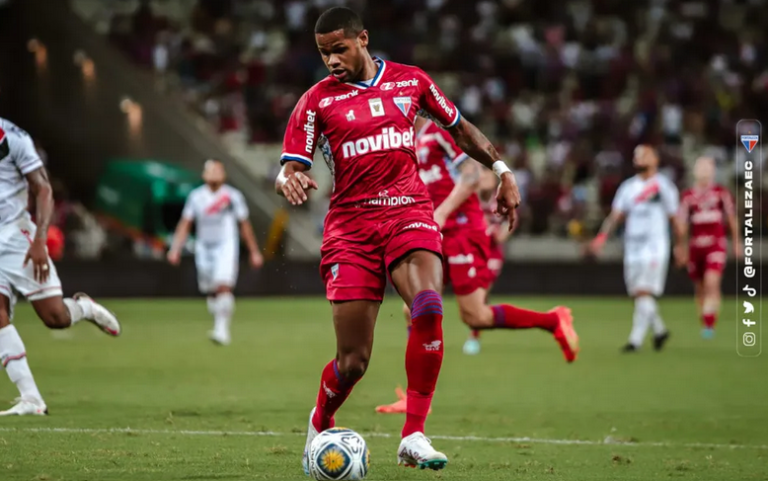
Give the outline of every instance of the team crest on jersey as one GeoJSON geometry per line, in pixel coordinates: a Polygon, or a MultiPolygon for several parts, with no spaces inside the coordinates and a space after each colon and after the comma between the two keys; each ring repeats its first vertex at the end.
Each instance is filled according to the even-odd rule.
{"type": "Polygon", "coordinates": [[[384,107],[381,98],[377,98],[373,99],[370,99],[369,102],[372,117],[380,117],[385,115],[384,107]]]}
{"type": "Polygon", "coordinates": [[[403,114],[407,119],[412,103],[411,97],[395,97],[393,100],[395,104],[398,108],[403,114]]]}
{"type": "Polygon", "coordinates": [[[339,264],[334,264],[331,268],[331,273],[333,277],[334,281],[337,278],[339,269],[339,264]]]}
{"type": "Polygon", "coordinates": [[[740,138],[743,145],[748,152],[751,153],[757,144],[759,140],[759,135],[741,135],[740,138]]]}

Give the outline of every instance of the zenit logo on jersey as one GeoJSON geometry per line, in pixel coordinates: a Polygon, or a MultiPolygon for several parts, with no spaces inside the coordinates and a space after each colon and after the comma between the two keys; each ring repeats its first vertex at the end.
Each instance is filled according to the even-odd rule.
{"type": "Polygon", "coordinates": [[[395,97],[393,100],[398,109],[402,112],[404,116],[408,117],[409,112],[412,104],[412,99],[409,97],[395,97]]]}
{"type": "Polygon", "coordinates": [[[759,135],[741,135],[740,138],[743,145],[750,154],[754,148],[757,144],[759,140],[759,135]]]}

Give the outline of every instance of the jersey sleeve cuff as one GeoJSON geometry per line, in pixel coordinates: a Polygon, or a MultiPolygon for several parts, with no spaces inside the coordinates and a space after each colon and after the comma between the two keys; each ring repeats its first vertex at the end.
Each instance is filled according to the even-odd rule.
{"type": "Polygon", "coordinates": [[[448,125],[447,124],[447,128],[451,128],[457,126],[461,119],[461,115],[460,112],[457,107],[456,109],[456,116],[452,122],[448,125]]]}
{"type": "Polygon", "coordinates": [[[287,154],[285,153],[281,155],[280,162],[281,165],[284,165],[286,162],[293,161],[299,162],[304,164],[311,168],[313,165],[313,160],[310,158],[305,156],[293,154],[287,154]]]}
{"type": "Polygon", "coordinates": [[[32,172],[44,167],[44,165],[41,160],[37,160],[19,167],[19,171],[20,171],[22,175],[26,175],[32,172]]]}
{"type": "Polygon", "coordinates": [[[455,157],[452,162],[455,167],[456,165],[456,167],[460,165],[470,157],[467,154],[462,152],[462,153],[455,157]]]}

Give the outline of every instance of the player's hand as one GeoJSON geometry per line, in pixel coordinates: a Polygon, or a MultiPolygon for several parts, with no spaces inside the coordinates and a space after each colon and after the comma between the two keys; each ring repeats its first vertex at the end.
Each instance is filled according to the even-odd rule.
{"type": "Polygon", "coordinates": [[[41,284],[46,282],[50,275],[49,259],[44,239],[37,238],[32,242],[23,262],[23,267],[26,267],[31,260],[34,268],[34,279],[41,284]]]}
{"type": "Polygon", "coordinates": [[[674,256],[676,263],[677,267],[682,268],[686,267],[688,263],[688,251],[684,245],[676,245],[674,248],[674,256]]]}
{"type": "Polygon", "coordinates": [[[597,257],[601,252],[607,238],[607,236],[601,233],[596,236],[590,243],[588,247],[588,252],[597,257]]]}
{"type": "Polygon", "coordinates": [[[318,190],[318,185],[315,180],[314,180],[302,172],[294,172],[288,176],[281,186],[282,193],[291,204],[297,206],[302,204],[307,201],[308,198],[306,192],[311,189],[318,190]]]}
{"type": "Polygon", "coordinates": [[[171,265],[178,266],[180,263],[181,256],[179,251],[173,249],[168,252],[167,257],[168,261],[171,265]]]}
{"type": "Polygon", "coordinates": [[[264,260],[263,256],[262,255],[259,251],[255,251],[250,254],[250,264],[252,268],[257,269],[261,268],[263,266],[264,260]]]}
{"type": "Polygon", "coordinates": [[[516,183],[514,177],[511,173],[505,173],[501,175],[501,181],[498,188],[497,195],[497,205],[495,211],[496,214],[507,217],[509,221],[509,230],[511,231],[516,224],[516,210],[522,200],[516,183]]]}

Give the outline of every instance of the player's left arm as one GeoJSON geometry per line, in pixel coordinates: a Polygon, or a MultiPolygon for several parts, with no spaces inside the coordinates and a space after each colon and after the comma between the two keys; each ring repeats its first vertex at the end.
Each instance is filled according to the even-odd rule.
{"type": "Polygon", "coordinates": [[[480,179],[480,165],[465,154],[460,154],[460,158],[457,158],[458,164],[455,165],[459,172],[460,176],[450,194],[435,210],[434,219],[442,229],[449,216],[458,209],[478,188],[480,179]]]}
{"type": "Polygon", "coordinates": [[[36,233],[24,262],[25,267],[31,259],[34,266],[34,278],[43,284],[49,277],[48,256],[46,246],[48,231],[54,210],[54,205],[51,185],[45,167],[41,166],[25,175],[30,189],[36,200],[36,212],[35,219],[37,227],[36,233]]]}
{"type": "Polygon", "coordinates": [[[240,234],[248,249],[250,254],[249,259],[250,263],[253,268],[260,268],[263,264],[263,257],[259,250],[258,244],[250,221],[248,208],[244,198],[238,191],[233,197],[233,204],[236,216],[238,220],[240,229],[240,234]]]}
{"type": "Polygon", "coordinates": [[[680,214],[680,194],[673,182],[668,179],[660,183],[660,195],[662,204],[672,226],[674,251],[674,257],[679,267],[685,266],[687,263],[688,252],[686,244],[687,234],[687,222],[684,222],[680,214]]]}
{"type": "Polygon", "coordinates": [[[722,205],[727,218],[728,224],[732,239],[734,254],[737,258],[742,258],[742,248],[739,230],[739,225],[734,200],[729,191],[724,191],[722,194],[722,205]]]}
{"type": "Polygon", "coordinates": [[[514,176],[493,145],[477,128],[461,116],[457,108],[443,93],[426,73],[418,68],[415,73],[420,80],[419,107],[424,110],[449,132],[460,149],[474,160],[494,171],[501,181],[497,193],[497,213],[508,218],[510,222],[510,229],[514,224],[516,214],[515,209],[519,206],[521,199],[517,184],[514,176]]]}
{"type": "Polygon", "coordinates": [[[516,209],[521,202],[521,198],[514,174],[504,162],[494,146],[489,140],[479,129],[466,119],[460,118],[456,125],[448,129],[456,143],[465,153],[483,165],[494,171],[501,180],[497,196],[497,213],[508,217],[510,230],[515,223],[516,209]]]}

